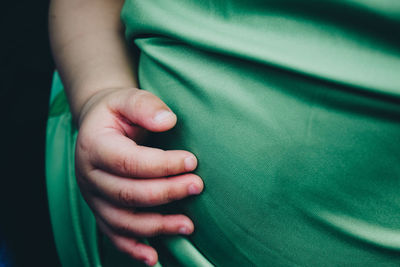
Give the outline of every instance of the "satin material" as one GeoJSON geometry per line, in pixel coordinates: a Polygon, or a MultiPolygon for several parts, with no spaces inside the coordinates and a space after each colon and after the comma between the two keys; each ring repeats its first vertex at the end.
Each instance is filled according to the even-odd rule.
{"type": "Polygon", "coordinates": [[[400,111],[400,4],[396,1],[253,1],[236,0],[204,1],[151,1],[127,0],[122,13],[128,41],[140,50],[139,79],[140,87],[156,94],[176,112],[179,123],[170,133],[154,135],[151,144],[166,149],[186,149],[195,153],[199,160],[199,167],[196,171],[205,181],[205,190],[202,195],[175,205],[172,210],[187,213],[196,223],[196,232],[189,240],[209,261],[218,266],[343,266],[396,266],[400,264],[400,111]]]}
{"type": "Polygon", "coordinates": [[[47,124],[46,149],[46,183],[48,196],[50,216],[55,240],[56,248],[61,262],[63,266],[75,266],[79,267],[100,266],[100,261],[97,242],[97,231],[94,218],[89,208],[80,193],[75,179],[74,158],[74,154],[77,131],[73,123],[72,118],[60,78],[56,73],[53,79],[49,117],[47,124]]]}
{"type": "MultiPolygon", "coordinates": [[[[148,144],[166,149],[186,149],[195,153],[200,163],[196,173],[203,178],[205,186],[204,194],[161,208],[163,212],[185,212],[195,221],[196,232],[188,239],[182,237],[162,238],[154,241],[161,253],[162,266],[398,266],[400,262],[400,9],[400,2],[393,0],[284,1],[252,0],[152,1],[126,0],[121,16],[126,28],[126,36],[130,45],[140,50],[139,79],[141,88],[151,91],[167,103],[178,116],[178,124],[171,132],[151,135],[148,144]]],[[[86,266],[100,261],[99,252],[90,245],[98,242],[93,234],[94,223],[87,208],[78,212],[79,205],[66,197],[72,194],[82,200],[73,182],[72,153],[59,164],[53,164],[55,156],[73,146],[71,122],[68,109],[54,106],[55,111],[49,120],[47,161],[50,209],[59,252],[66,261],[70,250],[86,266]],[[67,219],[72,214],[85,214],[86,221],[67,219]],[[63,239],[66,243],[62,248],[63,234],[70,230],[73,239],[63,239]],[[76,207],[61,211],[59,203],[66,207],[76,207]],[[61,175],[68,165],[69,175],[61,175]],[[69,180],[70,187],[61,186],[69,180]]],[[[106,245],[101,250],[108,266],[121,266],[123,256],[106,245]]]]}

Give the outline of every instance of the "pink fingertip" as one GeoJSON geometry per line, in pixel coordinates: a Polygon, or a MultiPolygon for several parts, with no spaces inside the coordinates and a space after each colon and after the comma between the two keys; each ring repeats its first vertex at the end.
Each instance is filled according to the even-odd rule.
{"type": "Polygon", "coordinates": [[[184,166],[186,171],[192,171],[196,168],[197,162],[196,158],[194,156],[190,156],[186,158],[185,158],[184,162],[184,166]]]}
{"type": "Polygon", "coordinates": [[[190,229],[187,227],[181,227],[180,229],[179,227],[179,232],[180,234],[187,235],[191,233],[190,229]]]}
{"type": "Polygon", "coordinates": [[[163,110],[161,111],[159,111],[153,118],[156,123],[162,123],[171,119],[175,116],[171,111],[163,110]]]}
{"type": "Polygon", "coordinates": [[[190,184],[188,187],[188,193],[191,195],[197,195],[201,193],[201,189],[195,184],[190,184]]]}
{"type": "Polygon", "coordinates": [[[157,262],[157,261],[153,259],[147,258],[148,259],[144,260],[144,263],[149,266],[154,266],[157,262]]]}

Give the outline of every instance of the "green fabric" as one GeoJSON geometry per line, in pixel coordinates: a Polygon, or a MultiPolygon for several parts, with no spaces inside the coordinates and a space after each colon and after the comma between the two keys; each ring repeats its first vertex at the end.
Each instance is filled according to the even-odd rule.
{"type": "MultiPolygon", "coordinates": [[[[139,79],[141,88],[151,91],[167,103],[178,116],[178,124],[171,132],[151,135],[149,145],[168,149],[186,149],[195,153],[199,160],[198,173],[205,182],[204,194],[164,207],[169,212],[185,212],[195,221],[196,231],[190,238],[177,237],[157,239],[155,243],[167,258],[160,258],[163,266],[311,266],[400,266],[400,2],[396,0],[277,1],[267,0],[210,0],[192,1],[184,0],[164,1],[126,0],[121,16],[126,26],[126,36],[129,43],[140,50],[139,79]]],[[[68,111],[58,104],[66,100],[60,96],[54,98],[48,130],[47,164],[50,206],[58,250],[65,266],[99,265],[99,256],[95,248],[94,222],[86,208],[77,212],[77,207],[83,208],[80,196],[73,179],[72,152],[74,131],[68,111]]],[[[120,262],[123,256],[118,251],[111,252],[105,244],[108,266],[120,262]]]]}
{"type": "Polygon", "coordinates": [[[52,98],[47,126],[46,149],[46,171],[48,195],[50,213],[55,240],[58,253],[63,266],[99,266],[99,258],[97,244],[97,232],[94,219],[90,210],[86,203],[81,196],[74,175],[74,148],[77,132],[72,123],[72,119],[60,79],[56,75],[53,84],[53,91],[59,91],[59,93],[52,98]]]}
{"type": "MultiPolygon", "coordinates": [[[[177,113],[179,123],[171,133],[153,135],[152,144],[163,148],[186,149],[195,153],[199,160],[199,167],[196,171],[205,181],[205,190],[202,195],[175,205],[175,210],[187,213],[195,222],[196,232],[189,240],[211,262],[218,266],[398,266],[400,262],[400,68],[400,5],[397,0],[389,1],[270,1],[266,0],[154,1],[127,0],[122,13],[128,41],[140,50],[139,75],[140,87],[155,93],[177,113]]],[[[174,252],[178,255],[188,257],[188,253],[174,252]]]]}

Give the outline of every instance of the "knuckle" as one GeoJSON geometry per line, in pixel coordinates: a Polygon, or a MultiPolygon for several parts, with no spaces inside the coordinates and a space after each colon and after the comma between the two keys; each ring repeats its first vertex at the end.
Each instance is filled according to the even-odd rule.
{"type": "Polygon", "coordinates": [[[179,197],[177,197],[178,193],[177,195],[177,191],[174,187],[170,186],[172,187],[169,187],[165,190],[164,199],[166,202],[170,202],[175,200],[179,197]]]}
{"type": "Polygon", "coordinates": [[[130,240],[129,245],[128,244],[124,238],[116,236],[110,236],[109,238],[116,248],[122,252],[127,254],[130,255],[135,255],[137,251],[137,241],[133,239],[134,240],[130,240]]]}
{"type": "Polygon", "coordinates": [[[139,90],[132,95],[130,101],[132,101],[134,109],[135,110],[139,110],[146,105],[149,95],[149,93],[143,90],[139,90]]]}
{"type": "Polygon", "coordinates": [[[151,228],[150,227],[150,232],[147,234],[151,236],[156,236],[162,234],[166,232],[166,224],[164,221],[163,216],[159,214],[160,215],[156,215],[158,216],[154,218],[154,222],[151,228]]]}
{"type": "Polygon", "coordinates": [[[167,203],[175,200],[178,199],[178,195],[176,190],[174,187],[168,186],[168,187],[156,190],[148,190],[145,197],[147,203],[151,205],[157,205],[167,203]]]}
{"type": "Polygon", "coordinates": [[[144,261],[146,259],[145,252],[143,248],[143,246],[139,241],[135,240],[131,240],[130,239],[129,244],[125,249],[124,252],[133,258],[140,261],[144,261]]]}
{"type": "Polygon", "coordinates": [[[167,158],[164,160],[165,159],[158,161],[151,161],[149,160],[145,162],[143,162],[142,166],[143,170],[146,170],[147,174],[154,176],[167,177],[174,174],[174,165],[173,161],[167,158]]]}
{"type": "Polygon", "coordinates": [[[170,159],[168,158],[167,157],[163,170],[163,176],[168,176],[172,174],[172,167],[173,165],[170,159]]]}
{"type": "Polygon", "coordinates": [[[128,222],[119,222],[118,224],[113,226],[114,230],[114,231],[118,232],[118,233],[123,235],[132,234],[133,230],[128,222]]]}
{"type": "Polygon", "coordinates": [[[94,148],[98,147],[101,142],[100,138],[95,135],[87,133],[84,131],[80,131],[77,138],[75,146],[75,162],[79,168],[83,166],[86,167],[92,166],[101,159],[99,152],[94,148]]]}
{"type": "Polygon", "coordinates": [[[87,152],[90,151],[91,144],[92,140],[88,135],[83,132],[80,132],[78,135],[76,143],[76,149],[77,153],[83,152],[87,152]]]}
{"type": "Polygon", "coordinates": [[[155,205],[160,203],[164,197],[164,196],[163,192],[159,190],[155,190],[149,189],[146,193],[146,194],[144,198],[147,203],[151,205],[155,205]]]}
{"type": "Polygon", "coordinates": [[[122,173],[131,176],[136,176],[137,174],[137,168],[138,170],[137,162],[138,161],[133,158],[129,157],[119,157],[114,160],[114,167],[122,173]]]}
{"type": "Polygon", "coordinates": [[[124,189],[120,189],[118,193],[118,202],[124,205],[125,206],[131,206],[135,204],[134,195],[134,193],[130,190],[127,188],[122,188],[124,189]]]}
{"type": "Polygon", "coordinates": [[[135,239],[135,241],[131,241],[129,246],[125,248],[125,253],[129,254],[127,255],[131,255],[135,258],[139,260],[141,260],[140,256],[139,258],[140,253],[138,243],[135,239]]]}

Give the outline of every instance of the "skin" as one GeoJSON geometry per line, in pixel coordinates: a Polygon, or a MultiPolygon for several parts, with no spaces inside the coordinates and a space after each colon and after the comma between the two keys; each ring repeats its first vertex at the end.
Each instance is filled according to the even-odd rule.
{"type": "Polygon", "coordinates": [[[201,178],[191,173],[197,166],[197,158],[189,151],[166,151],[141,145],[143,141],[146,131],[161,132],[171,129],[176,123],[177,117],[158,97],[138,88],[133,65],[124,40],[123,29],[119,16],[123,2],[119,0],[52,0],[50,5],[49,22],[50,39],[55,62],[64,84],[67,93],[73,116],[79,129],[76,150],[76,177],[83,196],[95,215],[99,227],[118,249],[149,265],[157,264],[158,256],[154,248],[138,241],[142,237],[147,237],[163,234],[191,234],[194,229],[193,222],[183,214],[169,215],[139,212],[136,208],[156,206],[201,193],[203,186],[201,178]]]}

